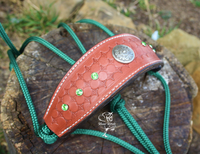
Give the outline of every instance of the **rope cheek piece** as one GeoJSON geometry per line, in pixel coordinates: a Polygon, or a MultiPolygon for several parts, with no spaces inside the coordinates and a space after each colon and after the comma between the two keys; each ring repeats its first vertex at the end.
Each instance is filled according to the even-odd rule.
{"type": "Polygon", "coordinates": [[[109,134],[105,137],[103,132],[85,129],[75,129],[79,124],[92,113],[98,110],[109,102],[110,104],[110,108],[112,112],[118,113],[131,132],[150,154],[157,154],[159,153],[155,147],[129,112],[125,107],[125,102],[118,93],[122,88],[126,86],[128,82],[133,80],[144,72],[148,72],[149,75],[152,75],[159,79],[163,85],[166,97],[165,100],[165,110],[163,130],[163,137],[165,149],[167,154],[172,154],[169,142],[169,134],[168,130],[169,126],[170,104],[170,90],[165,80],[157,71],[163,66],[163,62],[157,57],[151,45],[148,45],[135,36],[130,34],[125,34],[115,35],[111,31],[101,24],[93,20],[88,19],[84,19],[77,22],[93,24],[105,31],[110,37],[107,39],[102,41],[86,52],[84,47],[76,35],[69,26],[64,23],[59,24],[59,28],[61,26],[67,30],[77,44],[79,48],[84,55],[76,62],[54,46],[42,38],[36,37],[30,37],[25,41],[19,51],[14,46],[5,32],[1,24],[0,25],[0,35],[9,46],[8,55],[10,59],[10,69],[14,68],[16,75],[18,79],[31,115],[34,130],[35,134],[41,138],[47,145],[56,142],[57,138],[68,133],[90,135],[106,139],[120,145],[136,154],[143,154],[143,152],[130,144],[116,137],[109,134]],[[53,95],[44,117],[45,124],[39,125],[37,117],[33,103],[27,87],[22,74],[16,62],[16,58],[22,53],[30,41],[35,41],[42,44],[51,50],[70,64],[73,65],[61,81],[53,95]],[[75,81],[80,83],[76,88],[72,87],[68,88],[71,94],[68,98],[66,102],[60,103],[56,101],[56,97],[65,85],[68,85],[76,73],[82,69],[86,69],[83,75],[88,77],[75,81]],[[58,127],[52,124],[51,120],[52,112],[57,112],[61,113],[59,118],[64,120],[62,125],[58,127]],[[91,96],[91,90],[97,89],[100,96],[90,101],[91,105],[84,103],[81,98],[91,96]],[[101,62],[103,58],[107,58],[109,62],[107,65],[107,71],[92,61],[98,53],[102,59],[96,57],[97,64],[105,63],[105,60],[101,62]],[[100,87],[99,85],[107,81],[108,77],[113,79],[108,85],[104,85],[104,89],[100,91],[100,87]],[[89,88],[80,85],[85,80],[91,83],[89,88]],[[84,104],[85,112],[78,109],[77,104],[84,104]],[[88,65],[89,62],[93,67],[88,70],[82,66],[88,65]],[[69,101],[71,97],[78,98],[76,103],[69,101]],[[77,113],[76,117],[72,117],[71,112],[77,113]],[[121,77],[115,78],[115,72],[119,77],[119,73],[121,77]],[[110,74],[108,70],[111,70],[110,74]]]}

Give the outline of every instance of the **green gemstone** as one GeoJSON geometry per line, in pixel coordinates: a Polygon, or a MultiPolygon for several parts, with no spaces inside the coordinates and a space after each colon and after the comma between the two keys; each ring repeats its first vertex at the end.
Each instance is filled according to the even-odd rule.
{"type": "Polygon", "coordinates": [[[98,73],[94,72],[91,74],[91,78],[94,80],[97,80],[98,78],[98,73]]]}
{"type": "Polygon", "coordinates": [[[68,105],[66,104],[62,104],[62,109],[63,111],[67,111],[68,109],[68,105]]]}
{"type": "Polygon", "coordinates": [[[141,43],[143,44],[141,45],[146,46],[146,43],[144,42],[141,43]]]}
{"type": "Polygon", "coordinates": [[[157,52],[155,51],[157,50],[153,49],[154,52],[157,52]]]}
{"type": "Polygon", "coordinates": [[[81,89],[77,89],[76,91],[76,95],[79,96],[81,96],[83,94],[83,90],[81,89]]]}
{"type": "Polygon", "coordinates": [[[148,46],[151,48],[153,48],[153,46],[151,45],[148,46]]]}

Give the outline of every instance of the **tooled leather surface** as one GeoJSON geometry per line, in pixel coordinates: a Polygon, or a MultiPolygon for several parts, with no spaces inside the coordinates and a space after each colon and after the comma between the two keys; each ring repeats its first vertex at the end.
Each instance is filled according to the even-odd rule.
{"type": "Polygon", "coordinates": [[[50,129],[56,134],[60,137],[69,131],[78,124],[89,115],[103,102],[115,91],[123,85],[127,81],[138,72],[148,66],[161,61],[149,46],[143,46],[140,39],[130,34],[121,34],[109,38],[99,43],[84,54],[72,67],[67,73],[61,81],[53,95],[44,117],[45,122],[50,129]],[[115,46],[121,44],[126,45],[133,49],[135,55],[135,59],[131,63],[125,64],[118,62],[113,58],[112,54],[112,50],[115,46]],[[98,80],[93,80],[90,75],[94,72],[97,72],[99,76],[98,80]],[[61,107],[63,103],[66,104],[70,107],[67,111],[63,111],[61,107]],[[77,89],[83,89],[83,96],[77,96],[76,94],[77,89]]]}

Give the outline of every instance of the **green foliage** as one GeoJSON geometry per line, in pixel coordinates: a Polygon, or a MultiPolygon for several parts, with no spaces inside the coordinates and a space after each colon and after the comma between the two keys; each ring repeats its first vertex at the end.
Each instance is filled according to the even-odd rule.
{"type": "Polygon", "coordinates": [[[115,9],[116,9],[121,13],[128,17],[129,17],[134,14],[136,14],[128,8],[126,7],[120,7],[116,4],[115,0],[102,0],[107,3],[112,7],[115,9]]]}
{"type": "MultiPolygon", "coordinates": [[[[138,5],[140,9],[145,10],[147,9],[147,7],[145,3],[145,0],[138,0],[138,5]]],[[[151,4],[149,6],[150,11],[151,10],[155,9],[156,6],[151,4]]],[[[151,0],[147,0],[149,1],[151,0]]]]}
{"type": "Polygon", "coordinates": [[[135,13],[131,11],[127,8],[125,8],[120,11],[120,12],[126,16],[129,17],[135,13]]]}
{"type": "Polygon", "coordinates": [[[159,12],[159,16],[160,15],[162,19],[167,20],[172,17],[172,15],[171,11],[163,10],[159,12]]]}
{"type": "Polygon", "coordinates": [[[191,1],[195,6],[200,7],[200,0],[191,0],[191,1]]]}
{"type": "Polygon", "coordinates": [[[146,7],[145,0],[138,0],[138,2],[140,9],[145,10],[146,10],[146,7]]]}
{"type": "Polygon", "coordinates": [[[48,7],[44,7],[40,6],[40,7],[38,10],[31,8],[28,9],[23,11],[21,15],[9,14],[7,16],[7,23],[6,21],[3,25],[5,29],[9,32],[14,32],[23,34],[27,34],[30,36],[32,36],[44,34],[53,28],[55,28],[57,25],[56,20],[57,22],[58,15],[52,7],[53,3],[51,3],[48,7]]]}
{"type": "Polygon", "coordinates": [[[174,26],[176,27],[168,27],[168,29],[165,25],[161,30],[161,28],[157,31],[159,31],[159,36],[162,37],[165,35],[169,34],[169,33],[175,29],[176,29],[180,26],[178,25],[174,26]]]}
{"type": "Polygon", "coordinates": [[[117,7],[115,0],[102,0],[107,3],[112,7],[116,9],[117,7]]]}
{"type": "Polygon", "coordinates": [[[160,38],[168,34],[175,29],[177,29],[179,27],[180,23],[175,26],[166,26],[166,25],[161,27],[159,23],[156,23],[156,25],[155,29],[151,28],[152,27],[148,27],[146,28],[148,29],[143,32],[150,37],[152,37],[150,36],[154,33],[153,32],[157,30],[159,32],[159,36],[160,38]]]}

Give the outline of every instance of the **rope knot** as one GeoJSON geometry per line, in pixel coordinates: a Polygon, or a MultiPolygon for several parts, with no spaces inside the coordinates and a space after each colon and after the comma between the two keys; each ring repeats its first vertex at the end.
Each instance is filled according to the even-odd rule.
{"type": "Polygon", "coordinates": [[[45,124],[41,126],[39,130],[38,135],[46,144],[52,144],[57,140],[58,136],[51,131],[47,126],[46,124],[45,124]]]}
{"type": "Polygon", "coordinates": [[[117,95],[116,95],[110,103],[110,110],[115,113],[116,112],[118,111],[116,110],[124,106],[125,104],[125,103],[124,99],[122,99],[120,94],[119,94],[117,95]]]}

